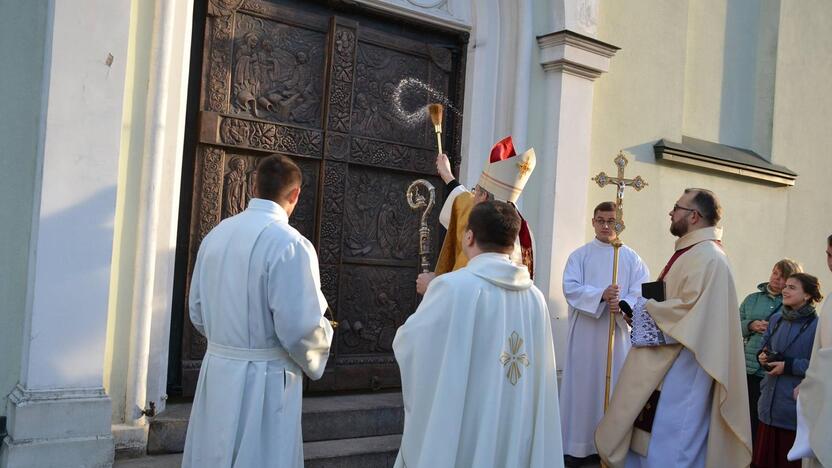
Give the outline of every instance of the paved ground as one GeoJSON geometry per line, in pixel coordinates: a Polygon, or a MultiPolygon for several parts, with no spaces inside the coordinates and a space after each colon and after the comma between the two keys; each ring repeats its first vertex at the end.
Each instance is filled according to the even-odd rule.
{"type": "Polygon", "coordinates": [[[174,454],[172,455],[149,456],[133,459],[117,460],[114,465],[114,468],[180,468],[182,459],[182,454],[174,454]]]}

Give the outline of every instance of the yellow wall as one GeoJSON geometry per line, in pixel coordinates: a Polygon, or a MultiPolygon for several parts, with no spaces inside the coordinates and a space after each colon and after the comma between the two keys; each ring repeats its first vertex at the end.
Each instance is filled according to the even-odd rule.
{"type": "MultiPolygon", "coordinates": [[[[627,229],[622,238],[646,260],[655,278],[672,252],[674,238],[669,234],[668,212],[685,187],[704,187],[715,191],[724,205],[725,248],[732,261],[740,299],[767,278],[772,265],[783,256],[797,259],[811,272],[832,285],[824,260],[825,238],[832,230],[832,213],[827,208],[825,185],[832,175],[832,163],[828,153],[832,143],[828,122],[832,121],[832,93],[826,92],[832,71],[832,43],[827,36],[832,24],[832,4],[823,0],[800,2],[699,0],[690,2],[655,0],[628,2],[603,0],[600,11],[599,38],[623,48],[613,59],[611,71],[597,81],[594,99],[591,172],[612,171],[612,159],[620,148],[635,156],[627,172],[644,176],[651,185],[643,193],[629,193],[625,199],[627,229]],[[678,142],[683,135],[756,150],[776,164],[784,165],[799,173],[796,187],[784,188],[696,169],[656,162],[652,147],[661,137],[678,142]],[[779,32],[769,26],[779,24],[779,32]]],[[[612,189],[591,188],[589,206],[613,197],[612,189]]]]}
{"type": "Polygon", "coordinates": [[[785,233],[780,253],[800,260],[808,271],[819,276],[826,291],[832,291],[832,276],[827,270],[825,259],[826,238],[832,231],[832,211],[830,207],[830,183],[832,175],[832,94],[829,87],[832,76],[832,41],[829,36],[832,29],[832,3],[826,0],[783,1],[781,8],[775,95],[773,137],[773,161],[785,165],[800,174],[796,188],[789,191],[781,209],[775,213],[779,221],[779,227],[785,233]]]}
{"type": "Polygon", "coordinates": [[[131,10],[131,25],[126,84],[117,198],[111,279],[107,341],[104,368],[104,385],[113,402],[113,423],[123,421],[126,394],[127,366],[131,325],[134,255],[138,225],[137,214],[142,157],[144,152],[145,125],[151,43],[153,29],[154,1],[133,0],[131,10]]]}

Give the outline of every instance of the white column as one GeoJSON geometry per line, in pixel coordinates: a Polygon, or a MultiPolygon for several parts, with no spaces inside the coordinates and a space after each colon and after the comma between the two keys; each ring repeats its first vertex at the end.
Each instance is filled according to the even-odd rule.
{"type": "Polygon", "coordinates": [[[41,121],[39,154],[20,156],[38,158],[40,177],[36,183],[27,300],[19,384],[9,397],[8,430],[0,460],[1,467],[99,467],[112,465],[113,443],[110,427],[111,403],[103,388],[103,360],[106,335],[109,284],[125,78],[125,70],[130,22],[129,0],[77,0],[73,2],[50,2],[51,25],[47,26],[45,103],[41,121]]]}
{"type": "Polygon", "coordinates": [[[593,92],[593,81],[608,69],[610,60],[618,48],[579,34],[565,30],[538,37],[539,58],[545,72],[545,121],[547,126],[544,145],[537,150],[538,160],[535,177],[544,181],[541,188],[538,220],[535,226],[537,257],[536,281],[548,298],[558,355],[564,356],[565,347],[567,307],[562,290],[563,269],[570,253],[583,244],[590,215],[587,204],[588,195],[593,92]]]}

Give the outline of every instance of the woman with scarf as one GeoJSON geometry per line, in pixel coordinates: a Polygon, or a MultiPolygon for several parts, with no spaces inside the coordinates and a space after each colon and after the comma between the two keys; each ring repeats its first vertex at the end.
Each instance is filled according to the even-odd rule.
{"type": "Polygon", "coordinates": [[[803,273],[795,273],[788,278],[782,292],[782,309],[771,317],[763,339],[758,359],[766,374],[761,384],[758,406],[759,422],[753,457],[752,467],[759,468],[800,467],[800,462],[788,462],[787,454],[794,442],[796,427],[796,401],[794,397],[794,389],[802,380],[808,367],[817,324],[817,317],[814,305],[823,299],[817,277],[803,273]]]}
{"type": "Polygon", "coordinates": [[[771,317],[782,309],[782,298],[781,294],[787,278],[793,274],[802,272],[802,267],[795,261],[788,259],[782,259],[773,266],[770,276],[769,281],[758,285],[758,291],[749,294],[741,304],[739,309],[746,361],[746,369],[751,421],[751,429],[754,442],[756,442],[756,434],[758,423],[757,407],[760,394],[760,384],[765,376],[765,371],[756,360],[771,317]]]}

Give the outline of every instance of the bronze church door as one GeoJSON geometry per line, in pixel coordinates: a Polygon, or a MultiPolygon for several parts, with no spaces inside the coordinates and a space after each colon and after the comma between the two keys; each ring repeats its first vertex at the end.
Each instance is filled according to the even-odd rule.
{"type": "MultiPolygon", "coordinates": [[[[418,300],[414,287],[418,264],[418,214],[409,209],[404,193],[411,180],[427,177],[437,188],[439,207],[445,192],[434,168],[435,138],[427,122],[408,125],[391,107],[392,94],[402,78],[416,78],[449,96],[461,108],[466,36],[401,23],[397,20],[327,3],[254,0],[211,0],[197,14],[196,22],[204,26],[203,42],[194,37],[203,61],[191,86],[190,146],[186,143],[174,315],[172,326],[171,386],[186,395],[192,395],[207,341],[189,323],[186,296],[195,255],[203,237],[224,218],[242,212],[254,191],[254,170],[259,159],[274,152],[287,155],[299,164],[304,175],[301,201],[290,222],[318,248],[323,292],[341,326],[337,329],[325,378],[307,385],[310,391],[359,390],[398,387],[400,383],[391,345],[396,330],[416,308],[418,300]]],[[[445,121],[444,148],[458,156],[461,119],[450,114],[445,121]]],[[[427,94],[417,90],[405,95],[404,108],[427,104],[427,94]]],[[[439,251],[438,206],[433,213],[434,253],[439,251]]]]}

